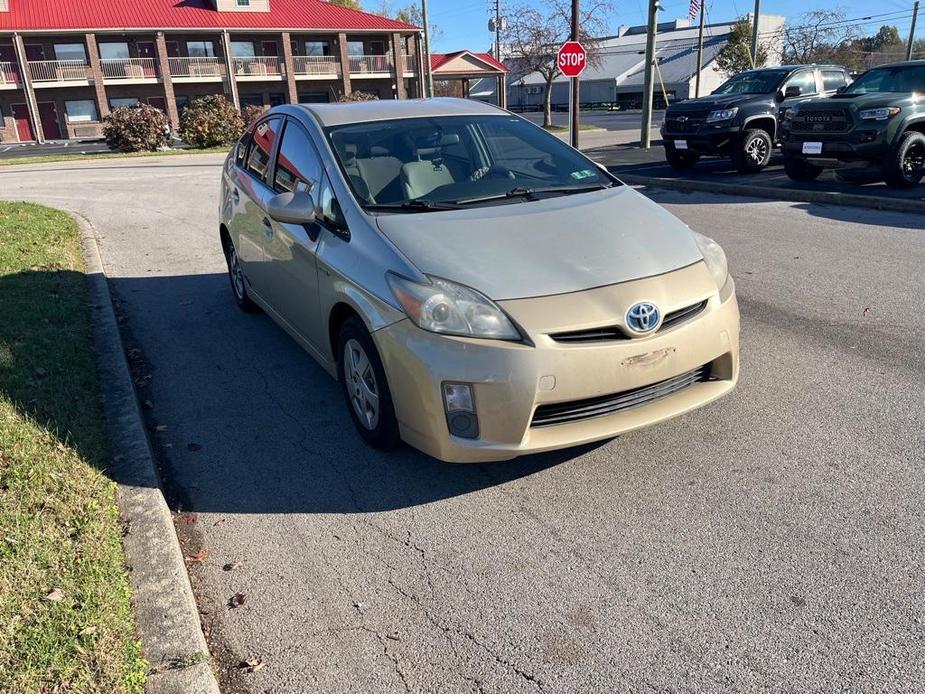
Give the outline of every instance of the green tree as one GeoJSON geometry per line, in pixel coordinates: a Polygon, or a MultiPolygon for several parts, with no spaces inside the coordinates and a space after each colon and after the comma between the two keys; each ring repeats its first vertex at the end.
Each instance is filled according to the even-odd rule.
{"type": "Polygon", "coordinates": [[[361,10],[363,9],[359,0],[325,0],[331,4],[353,10],[361,10]]]}
{"type": "Polygon", "coordinates": [[[883,25],[875,35],[868,37],[861,38],[858,42],[860,50],[872,52],[876,52],[888,50],[902,50],[904,43],[899,34],[898,29],[894,26],[889,26],[883,25]]]}
{"type": "Polygon", "coordinates": [[[766,46],[759,40],[756,58],[753,65],[751,54],[752,23],[745,16],[734,22],[727,44],[720,50],[715,59],[717,67],[726,74],[731,75],[757,67],[761,67],[767,62],[768,54],[766,46]]]}

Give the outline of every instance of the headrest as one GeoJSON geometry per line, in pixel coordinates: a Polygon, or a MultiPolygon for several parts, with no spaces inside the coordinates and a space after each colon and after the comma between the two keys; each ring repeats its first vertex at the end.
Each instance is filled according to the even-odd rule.
{"type": "Polygon", "coordinates": [[[375,146],[371,146],[369,152],[371,157],[377,157],[390,156],[391,152],[386,147],[374,145],[375,146]]]}

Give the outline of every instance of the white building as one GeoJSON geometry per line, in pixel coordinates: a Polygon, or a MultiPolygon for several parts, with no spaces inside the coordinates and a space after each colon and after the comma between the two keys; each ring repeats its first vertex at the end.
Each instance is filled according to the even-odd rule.
{"type": "MultiPolygon", "coordinates": [[[[599,51],[600,59],[597,65],[589,64],[581,76],[581,100],[583,104],[618,104],[624,108],[640,108],[643,98],[646,26],[620,27],[617,35],[603,40],[599,51]]],[[[697,67],[698,26],[690,26],[689,20],[681,19],[659,25],[656,52],[661,77],[656,73],[655,90],[656,106],[662,105],[662,82],[669,101],[694,97],[697,67]]],[[[728,40],[734,22],[719,23],[705,26],[700,89],[700,95],[708,94],[728,77],[716,68],[715,59],[728,40]]],[[[526,75],[513,73],[508,76],[508,106],[513,110],[532,110],[542,106],[545,92],[545,80],[538,72],[526,75]]],[[[781,64],[781,34],[786,20],[782,16],[762,15],[759,20],[759,37],[768,51],[767,65],[781,64]]],[[[553,81],[551,100],[554,108],[565,109],[568,102],[568,79],[561,75],[553,81]]],[[[470,97],[488,101],[494,101],[494,80],[485,80],[472,86],[470,97]]]]}

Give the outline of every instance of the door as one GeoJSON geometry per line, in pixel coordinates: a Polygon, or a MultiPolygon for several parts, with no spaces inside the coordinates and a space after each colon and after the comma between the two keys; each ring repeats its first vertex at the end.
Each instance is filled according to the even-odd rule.
{"type": "Polygon", "coordinates": [[[267,201],[276,194],[269,185],[271,159],[282,125],[282,119],[277,116],[260,121],[250,134],[241,139],[250,141],[245,152],[240,151],[231,182],[232,212],[230,216],[230,232],[239,258],[249,283],[259,297],[268,300],[269,275],[266,266],[265,244],[272,238],[272,229],[268,223],[264,224],[267,201]]]}
{"type": "Polygon", "coordinates": [[[26,104],[16,104],[12,106],[12,113],[16,122],[18,137],[20,142],[34,141],[36,139],[29,114],[26,104]]]}
{"type": "Polygon", "coordinates": [[[154,42],[140,41],[136,43],[139,58],[147,59],[142,62],[142,69],[144,77],[149,78],[153,78],[157,76],[157,62],[154,42]]]}
{"type": "MultiPolygon", "coordinates": [[[[273,231],[265,244],[268,270],[272,278],[268,298],[272,305],[295,330],[322,353],[326,353],[325,340],[326,331],[320,310],[316,254],[322,229],[319,222],[307,225],[280,223],[267,217],[262,221],[273,231]]],[[[318,207],[322,169],[321,161],[309,136],[299,124],[289,118],[283,133],[275,168],[273,182],[274,194],[286,192],[305,192],[312,195],[318,207]]]]}
{"type": "Polygon", "coordinates": [[[267,72],[271,74],[279,74],[278,49],[278,44],[274,41],[264,41],[262,44],[262,52],[265,57],[272,58],[277,58],[277,61],[267,60],[267,72]]]}
{"type": "Polygon", "coordinates": [[[4,64],[3,70],[0,73],[0,84],[7,83],[9,84],[16,83],[16,67],[17,61],[14,48],[10,45],[0,45],[0,63],[4,64]]]}
{"type": "Polygon", "coordinates": [[[46,140],[54,140],[61,139],[62,135],[59,126],[58,116],[54,102],[40,102],[38,105],[39,117],[44,135],[46,140]]]}
{"type": "Polygon", "coordinates": [[[39,44],[26,44],[25,47],[26,59],[29,61],[41,61],[45,60],[44,47],[39,44]]]}

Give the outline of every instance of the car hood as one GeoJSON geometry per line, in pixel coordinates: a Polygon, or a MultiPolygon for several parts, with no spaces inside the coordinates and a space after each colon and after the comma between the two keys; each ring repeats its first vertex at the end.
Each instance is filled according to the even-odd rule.
{"type": "Polygon", "coordinates": [[[421,272],[461,283],[478,290],[497,301],[569,293],[665,273],[702,260],[702,256],[687,225],[628,186],[617,186],[597,192],[569,195],[532,202],[514,203],[438,212],[379,215],[377,220],[380,230],[421,272]]]}
{"type": "Polygon", "coordinates": [[[853,105],[859,109],[889,106],[902,106],[914,102],[913,95],[889,92],[871,92],[873,93],[856,94],[846,93],[834,95],[828,99],[812,100],[813,106],[828,105],[834,108],[843,107],[847,104],[853,105]]]}
{"type": "Polygon", "coordinates": [[[692,111],[704,111],[728,108],[754,102],[769,101],[773,95],[763,94],[733,94],[729,95],[711,95],[682,101],[671,105],[667,110],[667,114],[682,113],[692,111]]]}

